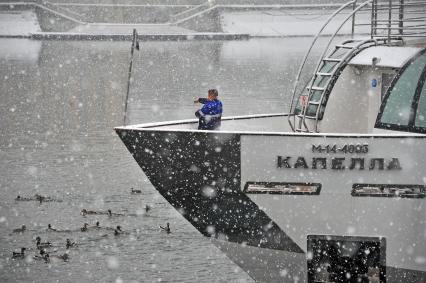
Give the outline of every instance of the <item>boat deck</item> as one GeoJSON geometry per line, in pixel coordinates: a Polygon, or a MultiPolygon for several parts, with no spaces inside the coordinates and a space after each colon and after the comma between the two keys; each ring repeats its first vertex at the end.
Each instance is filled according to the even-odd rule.
{"type": "MultiPolygon", "coordinates": [[[[251,115],[228,117],[223,117],[222,120],[221,127],[217,131],[223,132],[234,131],[246,131],[269,132],[292,132],[291,128],[288,122],[288,114],[280,113],[278,114],[267,114],[251,115]]],[[[184,130],[197,130],[198,124],[198,119],[189,119],[187,120],[170,121],[164,122],[152,123],[133,125],[126,126],[125,128],[142,129],[146,129],[146,128],[158,130],[175,130],[179,131],[184,130]]]]}

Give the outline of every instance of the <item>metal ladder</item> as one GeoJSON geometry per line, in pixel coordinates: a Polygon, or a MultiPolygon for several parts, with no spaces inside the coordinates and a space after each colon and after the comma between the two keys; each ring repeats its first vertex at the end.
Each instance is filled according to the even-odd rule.
{"type": "Polygon", "coordinates": [[[306,87],[307,94],[300,96],[298,105],[299,109],[297,110],[294,130],[297,132],[318,132],[318,123],[322,118],[325,106],[327,102],[330,93],[338,77],[344,68],[353,57],[365,48],[372,46],[378,45],[380,41],[385,41],[382,39],[372,39],[360,40],[350,39],[336,45],[329,55],[322,58],[320,63],[314,73],[313,77],[306,87]]]}

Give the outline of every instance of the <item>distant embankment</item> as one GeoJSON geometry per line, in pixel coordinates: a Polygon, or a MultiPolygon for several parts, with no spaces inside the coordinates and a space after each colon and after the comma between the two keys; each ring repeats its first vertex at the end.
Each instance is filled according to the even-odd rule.
{"type": "MultiPolygon", "coordinates": [[[[68,34],[60,38],[83,38],[88,35],[105,38],[109,36],[113,39],[126,38],[119,35],[128,35],[133,28],[137,28],[140,35],[150,35],[146,38],[164,38],[164,35],[173,34],[175,38],[183,38],[187,34],[191,40],[194,34],[208,34],[215,33],[225,35],[242,35],[271,37],[284,36],[312,36],[333,11],[344,1],[329,1],[325,4],[319,4],[312,0],[290,1],[278,0],[256,0],[248,1],[237,0],[232,2],[223,0],[210,1],[188,0],[150,0],[142,2],[134,0],[115,1],[111,0],[93,0],[69,3],[64,0],[56,0],[52,2],[47,1],[27,2],[0,2],[0,32],[0,36],[19,37],[37,34],[36,38],[43,38],[45,32],[50,38],[64,34],[68,34]],[[27,15],[25,17],[17,16],[19,13],[27,15]],[[20,24],[11,24],[17,20],[20,24]]],[[[351,10],[347,9],[346,13],[336,18],[336,22],[327,33],[331,33],[337,25],[351,10]]],[[[342,29],[346,33],[350,32],[350,23],[342,29]]],[[[221,38],[209,35],[203,38],[221,38]]]]}

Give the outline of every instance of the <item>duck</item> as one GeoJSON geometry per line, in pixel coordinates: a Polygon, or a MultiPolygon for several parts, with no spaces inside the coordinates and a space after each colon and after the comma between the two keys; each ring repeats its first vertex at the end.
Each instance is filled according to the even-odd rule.
{"type": "Polygon", "coordinates": [[[171,233],[171,229],[170,228],[169,223],[167,223],[166,227],[165,227],[160,226],[160,228],[164,230],[165,232],[170,233],[171,233]]]}
{"type": "Polygon", "coordinates": [[[114,231],[114,235],[116,236],[121,234],[124,232],[121,230],[121,226],[117,226],[115,230],[114,231]]]}
{"type": "Polygon", "coordinates": [[[83,210],[82,208],[81,213],[83,216],[91,214],[99,214],[97,212],[84,209],[83,210]]]}
{"type": "Polygon", "coordinates": [[[123,216],[123,214],[116,213],[112,213],[111,209],[108,209],[107,213],[109,214],[107,215],[111,217],[112,216],[123,216]]]}
{"type": "Polygon", "coordinates": [[[66,253],[62,254],[64,255],[55,256],[60,259],[61,259],[66,262],[67,261],[69,260],[69,255],[66,253]]]}
{"type": "Polygon", "coordinates": [[[21,250],[21,252],[13,252],[12,257],[13,258],[24,258],[25,256],[25,252],[26,248],[24,247],[22,247],[21,250]]]}
{"type": "Polygon", "coordinates": [[[81,213],[83,216],[88,215],[97,215],[106,214],[108,213],[95,211],[91,210],[83,209],[82,208],[81,213]]]}
{"type": "Polygon", "coordinates": [[[35,254],[34,259],[39,260],[45,259],[46,252],[45,249],[40,249],[40,255],[36,255],[35,254]]]}
{"type": "Polygon", "coordinates": [[[100,223],[98,220],[95,225],[96,226],[94,227],[98,229],[102,227],[100,227],[100,223]]]}
{"type": "Polygon", "coordinates": [[[34,199],[23,197],[22,198],[19,194],[15,199],[17,201],[30,201],[34,199]]]}
{"type": "Polygon", "coordinates": [[[86,232],[88,229],[88,223],[84,223],[84,226],[79,229],[83,232],[86,232]]]}
{"type": "Polygon", "coordinates": [[[48,230],[51,231],[59,231],[57,229],[53,228],[52,228],[51,224],[48,224],[48,230]]]}
{"type": "Polygon", "coordinates": [[[50,255],[47,253],[46,252],[43,256],[44,261],[47,263],[51,262],[50,261],[50,255]]]}
{"type": "Polygon", "coordinates": [[[13,232],[16,233],[23,233],[26,229],[26,225],[22,225],[21,228],[14,229],[13,232]]]}
{"type": "Polygon", "coordinates": [[[77,246],[78,245],[74,242],[70,242],[72,241],[70,239],[66,239],[66,249],[70,249],[69,248],[77,246]]]}
{"type": "Polygon", "coordinates": [[[37,199],[40,203],[41,204],[46,198],[47,197],[37,194],[35,195],[36,201],[37,199]]]}
{"type": "Polygon", "coordinates": [[[41,242],[41,239],[38,235],[36,238],[36,243],[37,249],[40,249],[38,250],[46,248],[53,246],[52,245],[50,242],[41,242]]]}
{"type": "Polygon", "coordinates": [[[53,255],[51,256],[48,254],[45,255],[49,258],[49,260],[53,258],[53,259],[57,259],[62,260],[65,262],[67,262],[69,259],[69,255],[66,253],[65,253],[61,255],[53,255]]]}
{"type": "Polygon", "coordinates": [[[140,194],[141,192],[141,190],[135,189],[132,187],[131,190],[131,194],[140,194]]]}
{"type": "Polygon", "coordinates": [[[150,209],[151,211],[151,207],[147,204],[145,207],[145,211],[148,212],[149,212],[150,209]]]}

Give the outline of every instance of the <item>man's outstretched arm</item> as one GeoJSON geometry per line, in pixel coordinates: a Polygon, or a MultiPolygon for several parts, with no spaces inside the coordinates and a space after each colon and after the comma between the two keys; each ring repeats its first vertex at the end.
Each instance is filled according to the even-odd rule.
{"type": "Polygon", "coordinates": [[[195,100],[194,98],[194,103],[198,103],[196,102],[204,104],[208,102],[208,99],[206,98],[196,98],[195,100]]]}

